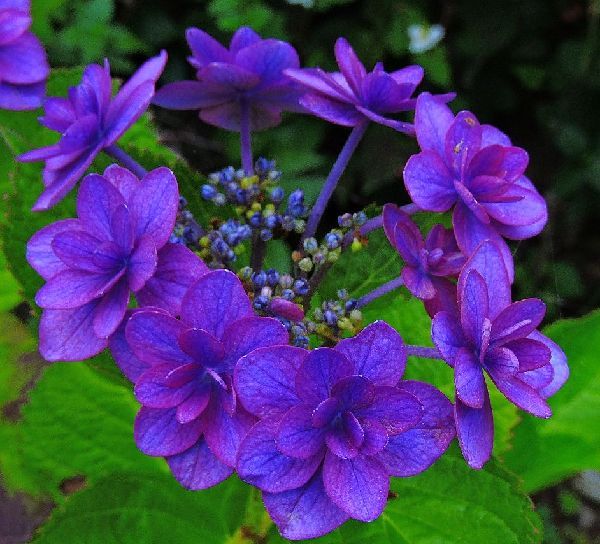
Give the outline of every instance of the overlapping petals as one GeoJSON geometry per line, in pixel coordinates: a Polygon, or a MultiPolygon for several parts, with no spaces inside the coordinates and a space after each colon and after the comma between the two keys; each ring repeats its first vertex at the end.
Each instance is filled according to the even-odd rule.
{"type": "Polygon", "coordinates": [[[206,266],[186,248],[167,243],[175,222],[179,196],[176,181],[172,171],[159,167],[140,180],[127,170],[113,164],[103,175],[90,174],[82,183],[77,202],[78,218],[60,221],[46,227],[34,235],[27,245],[27,257],[30,264],[47,282],[36,295],[36,303],[44,309],[40,326],[40,352],[49,361],[65,360],[70,361],[82,360],[96,354],[106,347],[109,338],[117,330],[125,315],[132,291],[140,301],[146,301],[177,314],[185,291],[197,279],[207,271],[206,266]],[[173,270],[177,268],[186,269],[174,279],[173,270]]]}
{"type": "Polygon", "coordinates": [[[111,87],[112,83],[108,61],[103,66],[92,64],[85,69],[81,83],[71,88],[67,98],[50,98],[44,103],[45,115],[39,119],[44,126],[62,134],[59,142],[50,146],[33,150],[20,156],[19,160],[26,162],[46,161],[43,175],[44,191],[32,209],[38,211],[50,208],[60,201],[68,193],[84,174],[100,151],[113,145],[123,134],[146,110],[154,94],[155,83],[163,71],[168,56],[163,52],[142,65],[134,75],[124,84],[115,96],[111,97],[111,87]]]}
{"type": "Polygon", "coordinates": [[[253,426],[240,446],[236,468],[241,478],[262,490],[265,506],[284,537],[290,539],[314,538],[333,530],[349,518],[370,522],[380,515],[387,501],[390,475],[408,476],[426,470],[445,450],[454,436],[452,406],[446,398],[431,386],[414,382],[400,382],[406,363],[406,351],[400,336],[384,322],[375,322],[353,338],[341,341],[334,349],[325,348],[309,351],[288,346],[259,349],[243,357],[237,365],[234,382],[240,401],[249,412],[262,419],[253,426]]]}
{"type": "Polygon", "coordinates": [[[154,103],[165,108],[180,110],[199,110],[200,118],[205,122],[228,130],[240,131],[242,108],[247,108],[250,129],[254,131],[268,128],[280,124],[282,111],[300,111],[298,85],[283,73],[285,69],[299,68],[299,60],[295,49],[288,43],[272,39],[262,39],[250,28],[242,27],[233,36],[228,50],[202,30],[195,28],[187,29],[187,40],[192,52],[188,62],[196,69],[197,81],[182,81],[169,84],[161,88],[154,98],[154,103]]]}

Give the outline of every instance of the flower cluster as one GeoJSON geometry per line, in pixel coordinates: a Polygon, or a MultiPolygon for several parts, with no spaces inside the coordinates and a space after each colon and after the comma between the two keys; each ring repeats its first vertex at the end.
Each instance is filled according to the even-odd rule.
{"type": "MultiPolygon", "coordinates": [[[[525,173],[529,157],[496,128],[480,124],[471,112],[453,113],[446,104],[454,95],[414,94],[424,72],[418,65],[387,73],[380,62],[368,73],[346,40],[338,39],[334,50],[340,73],[300,67],[296,52],[289,44],[261,37],[242,27],[226,48],[197,28],[187,31],[197,80],[167,84],[154,97],[154,86],[167,60],[164,53],[147,62],[112,99],[109,66],[90,65],[68,98],[49,98],[42,124],[63,134],[58,144],[28,153],[21,160],[45,160],[44,191],[35,209],[51,207],[74,186],[102,149],[122,164],[84,178],[77,197],[77,216],[44,227],[28,242],[27,259],[46,281],[35,300],[42,309],[39,352],[49,361],[86,359],[108,347],[141,405],[133,430],[136,443],[145,454],[165,458],[175,478],[188,490],[210,488],[236,471],[241,479],[261,490],[265,507],[284,538],[314,538],[330,532],[349,519],[373,521],[385,510],[391,477],[408,477],[426,470],[444,453],[456,435],[467,464],[478,470],[490,459],[493,443],[493,416],[485,375],[510,402],[540,418],[552,415],[547,401],[569,377],[566,357],[559,347],[537,330],[546,309],[538,298],[512,302],[513,262],[506,240],[521,240],[538,234],[547,220],[546,204],[525,173]],[[211,175],[199,190],[206,206],[217,205],[220,215],[201,225],[178,190],[173,172],[163,167],[147,172],[115,144],[153,99],[156,104],[171,108],[200,110],[201,120],[240,133],[242,169],[230,167],[211,175]],[[380,216],[368,218],[364,211],[342,214],[337,226],[318,239],[316,235],[324,209],[371,120],[416,138],[421,150],[404,167],[404,183],[413,202],[402,207],[387,202],[380,216]],[[250,132],[279,124],[282,111],[300,111],[352,129],[313,207],[306,206],[301,188],[285,197],[274,161],[252,159],[250,132]],[[347,248],[359,249],[372,231],[381,227],[403,264],[396,277],[359,298],[341,288],[336,301],[319,292],[320,282],[347,248]],[[432,347],[406,345],[397,331],[380,319],[364,326],[361,307],[403,285],[423,303],[432,320],[432,347]],[[453,368],[455,392],[452,402],[432,385],[402,379],[410,355],[436,358],[453,368]],[[266,265],[265,249],[272,238],[299,245],[290,254],[290,274],[266,265]],[[424,237],[414,214],[452,210],[452,228],[445,228],[443,217],[424,237]],[[389,116],[415,110],[414,123],[389,116]]],[[[0,31],[6,24],[0,0],[0,31]]]]}

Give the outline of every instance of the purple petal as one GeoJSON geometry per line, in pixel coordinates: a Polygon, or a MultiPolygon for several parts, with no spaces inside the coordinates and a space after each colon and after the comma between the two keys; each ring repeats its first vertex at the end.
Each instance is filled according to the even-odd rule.
{"type": "Polygon", "coordinates": [[[277,526],[280,533],[284,538],[296,540],[315,538],[326,534],[334,530],[347,520],[349,516],[332,502],[325,491],[320,470],[304,486],[284,492],[275,494],[263,493],[263,500],[268,513],[277,526]]]}
{"type": "Polygon", "coordinates": [[[519,338],[508,343],[504,346],[508,349],[515,355],[518,361],[518,372],[528,372],[544,366],[550,362],[551,356],[551,352],[550,348],[540,341],[529,338],[519,338]]]}
{"type": "Polygon", "coordinates": [[[364,430],[352,412],[343,412],[341,419],[341,424],[337,424],[327,432],[325,439],[329,452],[340,458],[347,459],[351,459],[357,456],[364,441],[364,430]]]}
{"type": "Polygon", "coordinates": [[[434,317],[438,312],[443,311],[447,312],[451,314],[458,315],[456,285],[447,279],[445,278],[433,277],[431,280],[434,286],[436,293],[432,299],[424,300],[424,305],[426,310],[430,317],[434,317]]]}
{"type": "Polygon", "coordinates": [[[569,377],[569,369],[566,356],[562,349],[553,341],[546,336],[537,331],[535,331],[529,335],[531,339],[542,342],[550,349],[551,353],[550,363],[553,369],[553,377],[551,382],[538,392],[546,399],[553,395],[559,390],[569,377]]]}
{"type": "Polygon", "coordinates": [[[168,409],[158,409],[142,407],[136,417],[134,427],[134,438],[139,449],[148,456],[171,456],[185,451],[196,443],[202,431],[202,421],[198,420],[185,424],[181,424],[176,420],[174,408],[168,409]]]}
{"type": "Polygon", "coordinates": [[[109,348],[116,363],[126,377],[132,382],[136,382],[146,369],[150,368],[149,364],[139,359],[132,351],[126,339],[125,332],[126,326],[129,319],[133,313],[140,310],[127,310],[124,318],[119,326],[109,339],[109,348]]]}
{"type": "Polygon", "coordinates": [[[491,145],[512,146],[511,140],[508,137],[508,136],[498,129],[490,125],[485,124],[481,125],[482,129],[482,147],[484,148],[491,145]]]}
{"type": "Polygon", "coordinates": [[[137,87],[126,97],[119,92],[115,98],[111,103],[107,114],[105,124],[107,128],[104,137],[105,146],[109,146],[115,143],[123,134],[126,130],[132,126],[135,122],[146,110],[150,104],[154,93],[155,81],[146,81],[137,87]]]}
{"type": "Polygon", "coordinates": [[[456,399],[455,410],[456,429],[459,442],[462,453],[469,466],[475,469],[481,469],[491,456],[493,445],[494,426],[493,421],[493,416],[489,400],[489,396],[486,389],[482,408],[471,408],[461,402],[460,399],[456,399]]]}
{"type": "Polygon", "coordinates": [[[167,379],[174,368],[172,364],[156,365],[148,369],[138,378],[135,385],[134,392],[137,400],[143,405],[150,408],[157,408],[166,409],[176,407],[188,398],[192,393],[194,389],[194,384],[189,382],[179,387],[172,387],[166,383],[167,379]]]}
{"type": "Polygon", "coordinates": [[[385,467],[374,457],[359,456],[353,459],[341,459],[327,452],[323,467],[323,479],[326,492],[335,504],[346,512],[353,518],[363,521],[373,521],[381,514],[387,502],[389,487],[389,479],[385,467]]]}
{"type": "Polygon", "coordinates": [[[552,411],[544,399],[539,395],[537,391],[525,383],[515,376],[502,376],[490,371],[490,376],[498,388],[504,395],[504,396],[518,407],[540,418],[548,418],[552,416],[552,411]]]}
{"type": "Polygon", "coordinates": [[[128,255],[133,248],[134,238],[134,234],[131,215],[129,209],[125,204],[120,204],[113,212],[111,216],[111,235],[112,239],[118,248],[118,254],[123,255],[128,255]]]}
{"type": "Polygon", "coordinates": [[[362,98],[361,102],[369,109],[380,114],[387,113],[394,113],[411,109],[407,107],[407,102],[414,89],[414,85],[409,85],[402,83],[398,83],[395,78],[385,72],[377,70],[366,75],[360,85],[362,98]]]}
{"type": "Polygon", "coordinates": [[[375,396],[371,405],[354,412],[359,419],[365,418],[379,422],[386,428],[388,434],[393,435],[405,432],[414,427],[418,424],[423,416],[423,407],[416,397],[407,392],[402,391],[395,387],[385,386],[380,386],[375,389],[375,396]]]}
{"type": "Polygon", "coordinates": [[[366,77],[366,71],[364,66],[358,58],[353,49],[345,38],[338,38],[335,44],[334,50],[337,64],[348,83],[357,97],[361,95],[362,80],[366,77]]]}
{"type": "Polygon", "coordinates": [[[410,157],[404,169],[404,182],[407,190],[413,202],[420,208],[424,210],[439,212],[445,212],[453,205],[457,197],[452,176],[446,165],[438,154],[432,151],[425,151],[410,157]]]}
{"type": "Polygon", "coordinates": [[[481,365],[479,361],[471,350],[462,347],[457,354],[454,363],[454,374],[456,393],[459,399],[466,405],[472,408],[482,408],[486,390],[486,386],[481,365]]]}
{"type": "Polygon", "coordinates": [[[254,425],[244,439],[240,447],[237,462],[237,471],[241,479],[269,493],[277,493],[301,487],[312,477],[322,460],[322,455],[317,455],[306,460],[289,457],[279,452],[275,442],[279,420],[278,416],[265,419],[254,425]]]}
{"type": "MultiPolygon", "coordinates": [[[[210,108],[202,109],[200,115],[201,120],[209,124],[228,130],[239,132],[240,128],[240,107],[237,99],[232,101],[216,106],[210,108]]],[[[251,103],[250,120],[250,127],[252,131],[257,131],[266,129],[278,125],[281,121],[281,107],[272,107],[268,104],[253,102],[251,103]]]]}
{"type": "Polygon", "coordinates": [[[46,58],[45,51],[39,39],[29,32],[27,32],[14,41],[3,44],[0,48],[0,73],[3,81],[12,84],[16,84],[20,85],[37,83],[47,78],[49,74],[49,67],[46,58]]]}
{"type": "Polygon", "coordinates": [[[509,201],[496,203],[492,202],[483,204],[488,214],[499,223],[505,225],[518,227],[531,225],[535,224],[537,229],[541,221],[544,222],[541,226],[542,229],[547,217],[547,207],[544,198],[535,190],[529,190],[522,187],[514,182],[507,191],[502,195],[504,199],[509,199],[509,201]]]}
{"type": "Polygon", "coordinates": [[[239,51],[244,48],[252,45],[260,41],[261,39],[259,35],[252,29],[249,27],[245,26],[237,29],[231,39],[229,49],[231,53],[235,55],[239,51]]]}
{"type": "Polygon", "coordinates": [[[295,388],[296,375],[307,352],[300,348],[289,346],[275,346],[256,350],[241,358],[236,365],[235,374],[235,389],[243,406],[250,412],[259,417],[265,417],[271,414],[281,415],[299,402],[295,388]]]}
{"type": "Polygon", "coordinates": [[[355,337],[342,340],[336,345],[335,349],[343,354],[354,363],[355,373],[364,376],[377,385],[395,385],[402,376],[406,365],[406,350],[402,339],[398,333],[384,321],[376,321],[365,328],[355,337]]]}
{"type": "Polygon", "coordinates": [[[224,345],[212,335],[203,330],[194,328],[183,331],[178,338],[178,342],[180,347],[192,360],[196,361],[206,367],[212,367],[219,363],[223,358],[225,351],[224,345]]]}
{"type": "Polygon", "coordinates": [[[77,308],[66,310],[43,310],[41,318],[39,332],[40,343],[39,348],[40,354],[49,362],[61,361],[78,361],[86,359],[98,354],[108,345],[106,339],[96,337],[93,330],[93,318],[99,301],[93,301],[77,308]]]}
{"type": "Polygon", "coordinates": [[[428,274],[420,270],[406,265],[402,270],[401,277],[406,288],[417,298],[424,300],[429,300],[436,296],[436,290],[431,278],[430,278],[428,274]]]}
{"type": "Polygon", "coordinates": [[[370,380],[362,376],[350,376],[340,380],[334,384],[331,390],[331,394],[339,403],[341,409],[351,410],[363,408],[369,405],[373,402],[375,391],[374,387],[370,380]]]}
{"type": "Polygon", "coordinates": [[[364,116],[356,109],[354,105],[315,94],[306,94],[300,100],[300,104],[314,115],[332,123],[352,128],[364,120],[364,116]]]}
{"type": "Polygon", "coordinates": [[[446,311],[440,311],[434,317],[432,323],[432,340],[442,355],[445,361],[451,366],[453,366],[459,350],[467,345],[467,343],[457,318],[454,314],[446,311]]]}
{"type": "Polygon", "coordinates": [[[457,115],[446,133],[445,146],[445,159],[448,165],[450,165],[457,179],[462,180],[465,173],[466,168],[479,150],[481,146],[481,128],[479,122],[471,112],[465,111],[461,111],[457,115]]]}
{"type": "Polygon", "coordinates": [[[364,432],[364,439],[360,451],[362,455],[370,456],[379,454],[386,446],[388,442],[388,433],[384,425],[376,421],[370,420],[362,421],[362,425],[364,432]]]}
{"type": "Polygon", "coordinates": [[[326,428],[315,428],[313,425],[312,414],[313,410],[309,405],[302,404],[293,407],[285,413],[278,426],[276,440],[277,449],[282,453],[291,457],[301,459],[308,459],[322,452],[324,445],[324,441],[326,432],[326,428]]]}
{"type": "Polygon", "coordinates": [[[454,116],[446,104],[442,101],[428,93],[421,93],[417,99],[415,114],[415,124],[417,140],[422,151],[434,151],[439,157],[443,157],[445,152],[445,144],[446,134],[454,120],[454,116]]]}
{"type": "MultiPolygon", "coordinates": [[[[472,269],[461,273],[461,277],[462,281],[459,285],[459,300],[461,324],[466,338],[473,344],[482,350],[482,342],[489,342],[491,323],[489,319],[489,302],[488,287],[484,279],[478,271],[472,269]],[[487,338],[482,338],[484,334],[487,338]]],[[[491,293],[493,297],[493,291],[491,293]]]]}
{"type": "Polygon", "coordinates": [[[180,423],[187,423],[200,417],[209,404],[211,396],[211,390],[209,386],[197,388],[187,399],[177,406],[176,417],[180,423]]]}
{"type": "Polygon", "coordinates": [[[390,474],[397,477],[406,477],[415,475],[427,469],[445,452],[455,435],[455,429],[453,407],[446,397],[431,385],[413,381],[402,381],[397,387],[415,396],[424,407],[423,416],[415,427],[406,432],[389,437],[387,446],[377,458],[383,463],[390,474]]]}
{"type": "Polygon", "coordinates": [[[386,204],[383,209],[383,225],[385,233],[391,245],[397,249],[405,262],[411,266],[418,266],[420,262],[420,251],[423,246],[423,241],[419,230],[409,217],[394,204],[386,204]],[[396,232],[396,228],[400,223],[405,229],[396,232]],[[397,235],[402,236],[398,241],[397,235]]]}
{"type": "Polygon", "coordinates": [[[542,394],[542,390],[552,383],[554,375],[554,371],[552,365],[549,363],[533,370],[518,373],[516,377],[530,387],[537,391],[542,398],[547,398],[542,394]]]}
{"type": "Polygon", "coordinates": [[[45,81],[26,85],[16,85],[0,82],[0,109],[5,109],[17,111],[31,110],[36,109],[42,106],[44,100],[46,85],[45,81]]]}
{"type": "Polygon", "coordinates": [[[525,337],[535,330],[541,322],[545,314],[546,308],[544,303],[539,299],[535,299],[531,298],[512,303],[499,313],[493,322],[492,327],[490,341],[497,345],[502,345],[512,340],[525,337]]]}
{"type": "Polygon", "coordinates": [[[232,94],[231,89],[223,85],[218,85],[196,81],[180,81],[167,84],[157,91],[152,100],[154,104],[165,108],[177,110],[197,110],[222,104],[232,99],[232,94]]]}
{"type": "Polygon", "coordinates": [[[251,304],[241,283],[235,274],[228,271],[219,270],[206,274],[201,278],[188,290],[182,302],[182,314],[185,321],[192,326],[203,329],[221,339],[227,327],[235,321],[244,317],[253,315],[251,304]]]}
{"type": "Polygon", "coordinates": [[[216,40],[205,32],[197,28],[188,28],[186,31],[186,38],[196,62],[195,67],[199,67],[214,62],[227,62],[231,60],[231,56],[228,50],[216,40]]]}
{"type": "Polygon", "coordinates": [[[79,190],[77,202],[77,213],[82,223],[88,231],[92,233],[97,237],[104,240],[112,240],[111,223],[111,217],[118,206],[125,204],[124,198],[114,186],[100,175],[96,174],[89,174],[83,181],[79,190]]]}
{"type": "Polygon", "coordinates": [[[123,319],[129,302],[129,288],[124,278],[121,278],[103,297],[96,311],[93,323],[94,331],[97,337],[102,338],[107,338],[113,334],[123,319]]]}
{"type": "Polygon", "coordinates": [[[140,184],[140,180],[130,171],[116,164],[112,164],[106,168],[102,176],[105,179],[111,183],[122,195],[126,203],[130,201],[132,194],[136,191],[140,184]]]}
{"type": "Polygon", "coordinates": [[[421,66],[417,65],[411,65],[390,73],[394,80],[400,84],[410,85],[413,89],[417,87],[423,79],[424,75],[424,70],[421,66]]]}
{"type": "Polygon", "coordinates": [[[474,156],[469,167],[469,175],[473,178],[477,176],[494,176],[510,182],[515,181],[523,174],[526,169],[529,160],[528,155],[523,149],[516,147],[508,147],[497,145],[492,145],[483,148],[474,156]]]}
{"type": "Polygon", "coordinates": [[[331,396],[332,387],[342,379],[355,374],[355,364],[339,351],[328,348],[319,348],[308,352],[296,377],[296,390],[300,399],[307,403],[317,404],[331,396]]]}
{"type": "Polygon", "coordinates": [[[98,239],[84,231],[71,229],[57,233],[54,237],[51,243],[51,248],[55,255],[68,267],[91,272],[99,272],[99,269],[93,261],[93,257],[100,244],[98,239]]]}
{"type": "Polygon", "coordinates": [[[174,476],[181,485],[187,489],[194,490],[199,490],[211,487],[219,483],[229,477],[232,473],[233,469],[220,462],[216,456],[211,452],[207,445],[205,440],[199,439],[195,445],[179,454],[167,457],[167,462],[174,476]]]}
{"type": "Polygon", "coordinates": [[[260,83],[260,77],[256,74],[246,68],[228,63],[218,62],[212,62],[201,70],[201,79],[209,84],[217,84],[236,91],[246,91],[255,87],[260,83]]]}
{"type": "Polygon", "coordinates": [[[261,85],[269,85],[288,78],[282,73],[285,68],[296,69],[300,66],[298,55],[294,48],[289,44],[285,42],[272,39],[267,39],[248,46],[239,51],[236,56],[235,61],[238,65],[241,65],[260,77],[261,85]]]}
{"type": "Polygon", "coordinates": [[[304,311],[299,304],[285,299],[281,297],[272,297],[269,303],[269,310],[273,315],[297,322],[304,320],[304,311]]]}
{"type": "Polygon", "coordinates": [[[2,6],[0,14],[0,46],[3,46],[12,42],[25,33],[29,28],[32,22],[31,17],[26,11],[8,9],[2,6]]]}
{"type": "Polygon", "coordinates": [[[515,354],[511,350],[506,347],[496,347],[488,349],[483,362],[485,367],[490,374],[495,373],[500,377],[513,376],[519,371],[519,362],[515,354]]]}
{"type": "Polygon", "coordinates": [[[52,145],[43,147],[36,149],[31,150],[18,156],[17,159],[20,162],[36,162],[46,160],[50,158],[53,158],[62,154],[61,149],[57,143],[52,145]]]}
{"type": "Polygon", "coordinates": [[[157,265],[157,253],[154,239],[150,236],[143,236],[138,242],[133,252],[130,257],[127,274],[130,289],[134,291],[140,290],[153,275],[157,265]]]}
{"type": "Polygon", "coordinates": [[[324,95],[337,101],[346,102],[351,102],[353,98],[351,91],[341,87],[330,75],[318,68],[306,68],[302,69],[289,69],[285,70],[285,74],[291,79],[298,83],[308,91],[315,91],[320,94],[324,95]]]}

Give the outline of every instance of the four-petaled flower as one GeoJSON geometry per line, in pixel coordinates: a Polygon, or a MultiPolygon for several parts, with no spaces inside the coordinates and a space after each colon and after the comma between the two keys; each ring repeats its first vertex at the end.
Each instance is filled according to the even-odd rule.
{"type": "Polygon", "coordinates": [[[29,31],[31,25],[30,0],[0,0],[0,109],[19,110],[26,110],[35,109],[41,106],[45,95],[46,80],[50,70],[44,49],[38,38],[29,31]]]}
{"type": "Polygon", "coordinates": [[[528,155],[523,149],[512,146],[508,137],[493,127],[480,124],[472,113],[463,111],[454,116],[449,108],[438,99],[427,93],[422,93],[417,100],[415,119],[416,136],[422,152],[409,158],[404,171],[404,182],[413,201],[420,209],[442,213],[454,206],[453,224],[458,247],[469,257],[483,240],[493,240],[502,250],[505,263],[511,283],[514,275],[512,256],[502,237],[519,240],[534,236],[542,230],[547,220],[546,204],[533,185],[524,175],[528,162],[528,155]]]}
{"type": "Polygon", "coordinates": [[[51,208],[65,196],[82,176],[100,152],[113,146],[123,134],[146,110],[154,93],[155,83],[163,71],[167,58],[165,52],[147,61],[122,87],[112,99],[112,83],[108,61],[102,67],[96,64],[90,65],[85,69],[81,84],[70,89],[68,98],[49,98],[44,102],[45,114],[39,121],[46,127],[62,134],[59,143],[30,151],[20,156],[19,160],[25,162],[45,161],[43,180],[45,189],[33,207],[35,211],[51,208]]]}
{"type": "Polygon", "coordinates": [[[27,246],[27,258],[30,264],[47,282],[36,294],[36,303],[44,309],[40,325],[40,353],[48,360],[82,360],[101,352],[124,317],[131,292],[135,292],[138,302],[158,305],[177,313],[182,291],[208,269],[188,248],[167,243],[175,222],[179,198],[176,179],[168,168],[159,168],[149,173],[140,181],[126,169],[112,165],[103,175],[89,174],[82,183],[77,200],[78,218],[58,221],[42,229],[32,237],[27,246]],[[175,281],[172,274],[176,270],[178,276],[175,281]]]}
{"type": "Polygon", "coordinates": [[[166,108],[180,110],[200,110],[200,118],[205,122],[231,131],[240,131],[243,113],[247,113],[250,130],[255,131],[272,127],[280,123],[282,111],[300,111],[298,86],[282,72],[287,68],[299,68],[299,58],[294,48],[288,43],[273,39],[262,39],[249,27],[241,27],[233,36],[228,49],[202,30],[195,28],[187,29],[186,37],[193,55],[187,59],[196,70],[197,81],[181,81],[165,85],[155,95],[153,103],[166,108]]]}
{"type": "Polygon", "coordinates": [[[387,238],[403,259],[404,265],[401,274],[404,285],[416,297],[423,300],[429,315],[433,316],[439,311],[454,306],[456,299],[456,287],[447,277],[457,276],[466,260],[458,248],[452,231],[438,224],[431,229],[425,241],[418,228],[408,215],[393,204],[385,204],[383,211],[383,225],[387,238]]]}
{"type": "Polygon", "coordinates": [[[283,536],[290,539],[314,538],[332,530],[350,518],[371,522],[380,515],[387,502],[390,476],[410,476],[426,470],[446,449],[455,434],[450,401],[432,386],[418,382],[400,381],[406,365],[406,349],[398,333],[384,322],[375,322],[354,338],[343,340],[334,348],[322,348],[310,351],[288,346],[259,349],[240,359],[235,374],[235,385],[240,401],[247,410],[262,419],[250,431],[240,447],[237,469],[241,478],[262,490],[264,503],[283,536]]]}
{"type": "MultiPolygon", "coordinates": [[[[389,118],[385,115],[409,111],[414,109],[416,101],[412,95],[424,76],[423,68],[415,64],[390,73],[385,72],[382,63],[377,63],[371,73],[367,71],[346,39],[340,37],[335,43],[335,55],[340,72],[328,73],[318,68],[288,69],[285,73],[303,85],[307,91],[300,100],[301,105],[314,115],[336,124],[351,127],[370,121],[387,126],[404,133],[414,134],[414,126],[410,123],[389,118]]],[[[438,97],[439,100],[452,100],[454,93],[438,97]]]]}
{"type": "Polygon", "coordinates": [[[233,473],[239,444],[257,419],[241,407],[233,385],[233,373],[239,359],[254,349],[288,343],[288,333],[277,319],[257,317],[239,279],[229,271],[220,270],[207,273],[190,287],[181,304],[181,321],[162,311],[148,308],[135,311],[125,328],[125,337],[130,349],[138,360],[146,366],[135,380],[135,395],[142,405],[135,422],[135,439],[139,448],[148,455],[165,457],[174,475],[183,486],[190,489],[202,489],[215,485],[233,473]]]}
{"type": "Polygon", "coordinates": [[[536,330],[545,313],[545,305],[538,299],[527,299],[512,303],[510,284],[500,249],[492,241],[484,241],[465,265],[459,277],[458,288],[458,320],[455,312],[442,311],[435,315],[432,324],[433,341],[447,363],[454,368],[456,396],[455,415],[458,439],[467,462],[474,468],[481,468],[491,455],[493,443],[493,416],[484,376],[484,371],[507,399],[520,408],[536,416],[546,418],[550,417],[551,411],[545,400],[559,389],[569,376],[565,355],[556,344],[536,330]]]}

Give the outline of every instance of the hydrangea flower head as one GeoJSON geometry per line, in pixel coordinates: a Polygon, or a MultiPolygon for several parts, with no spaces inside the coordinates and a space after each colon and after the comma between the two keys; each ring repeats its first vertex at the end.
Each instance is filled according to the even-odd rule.
{"type": "Polygon", "coordinates": [[[47,282],[36,294],[36,303],[44,309],[40,325],[40,353],[48,360],[82,360],[102,351],[124,317],[131,293],[135,293],[139,303],[159,304],[170,311],[177,311],[185,284],[206,271],[206,266],[185,247],[167,244],[175,221],[178,203],[178,190],[174,174],[166,168],[159,168],[147,174],[142,182],[122,167],[111,166],[102,175],[90,174],[84,180],[78,195],[77,206],[78,218],[59,221],[44,228],[33,236],[27,245],[27,257],[30,264],[47,282]],[[173,281],[173,268],[182,268],[177,281],[173,281]]]}
{"type": "Polygon", "coordinates": [[[288,343],[288,333],[277,319],[257,317],[239,279],[229,271],[219,270],[207,273],[190,287],[181,304],[181,320],[176,319],[163,311],[149,308],[135,311],[125,328],[125,336],[130,350],[145,367],[135,381],[135,395],[142,405],[135,422],[135,439],[139,448],[148,455],[165,457],[174,475],[181,484],[190,489],[203,489],[219,483],[233,473],[239,444],[256,419],[241,406],[233,386],[233,372],[239,359],[256,348],[288,343]]]}
{"type": "Polygon", "coordinates": [[[29,30],[31,25],[30,0],[0,0],[0,109],[19,110],[26,110],[35,109],[41,106],[44,98],[46,81],[50,70],[44,49],[39,40],[29,30]]]}
{"type": "Polygon", "coordinates": [[[400,382],[406,363],[406,350],[400,337],[387,323],[375,322],[353,338],[341,341],[335,348],[322,348],[311,351],[289,346],[256,350],[241,359],[235,373],[235,385],[241,402],[248,411],[262,419],[250,431],[240,447],[237,469],[241,478],[262,490],[265,506],[284,537],[290,539],[314,538],[332,530],[350,518],[371,522],[381,514],[387,501],[390,476],[410,476],[425,470],[443,453],[454,436],[451,405],[446,397],[430,386],[416,382],[400,382]]]}
{"type": "Polygon", "coordinates": [[[484,373],[488,375],[505,397],[518,407],[538,417],[548,418],[552,413],[545,399],[555,393],[568,378],[568,369],[565,355],[556,344],[536,330],[544,317],[545,307],[540,299],[527,299],[512,303],[508,275],[505,268],[500,248],[492,241],[484,241],[465,265],[459,277],[458,288],[458,321],[455,314],[445,311],[436,314],[432,323],[432,337],[443,358],[454,370],[456,395],[455,414],[458,438],[463,454],[471,467],[480,469],[490,456],[493,444],[493,418],[484,373]]]}
{"type": "Polygon", "coordinates": [[[523,149],[512,146],[508,137],[493,127],[480,124],[472,113],[463,111],[454,116],[449,108],[435,97],[423,92],[416,101],[415,124],[417,139],[422,151],[409,159],[404,170],[404,182],[413,201],[420,209],[442,213],[454,206],[453,222],[456,239],[464,255],[471,255],[483,240],[493,240],[502,249],[509,279],[513,281],[514,269],[510,251],[502,237],[519,240],[534,236],[542,230],[547,220],[546,203],[524,173],[528,163],[528,155],[523,149]]]}
{"type": "MultiPolygon", "coordinates": [[[[309,112],[332,123],[344,126],[353,127],[368,120],[390,127],[402,132],[413,134],[415,129],[411,123],[390,119],[387,115],[413,110],[416,102],[412,96],[416,88],[423,78],[424,72],[420,66],[414,65],[389,73],[384,70],[382,63],[377,63],[372,72],[368,72],[346,39],[340,37],[335,43],[335,55],[340,72],[328,73],[318,68],[288,69],[286,73],[305,87],[306,92],[299,101],[309,112]]],[[[450,100],[454,94],[439,97],[440,100],[450,100]]]]}
{"type": "Polygon", "coordinates": [[[383,211],[383,226],[388,239],[404,261],[401,277],[406,288],[416,297],[424,301],[427,310],[432,317],[438,311],[455,303],[456,295],[456,287],[446,278],[458,275],[466,259],[458,248],[452,231],[438,224],[431,229],[425,241],[415,223],[394,204],[385,204],[383,211]]]}
{"type": "Polygon", "coordinates": [[[263,39],[250,28],[242,26],[234,35],[227,49],[208,34],[197,28],[187,29],[187,40],[192,52],[188,60],[196,70],[197,81],[184,81],[167,84],[156,93],[154,103],[162,107],[179,110],[200,110],[200,118],[205,122],[231,131],[240,131],[242,108],[243,104],[248,108],[250,129],[256,131],[272,127],[280,123],[282,111],[300,111],[298,86],[283,73],[286,68],[299,68],[299,58],[294,48],[288,43],[273,39],[263,39]]]}
{"type": "Polygon", "coordinates": [[[165,52],[147,61],[124,85],[112,99],[112,83],[108,61],[102,66],[93,63],[85,69],[81,84],[70,89],[67,98],[49,98],[44,102],[45,114],[39,121],[45,126],[62,134],[59,142],[53,145],[33,150],[20,156],[19,160],[26,162],[45,161],[43,180],[45,189],[32,209],[38,211],[50,208],[62,199],[78,181],[101,151],[113,145],[123,134],[146,110],[154,93],[155,83],[163,71],[167,58],[165,52]]]}

